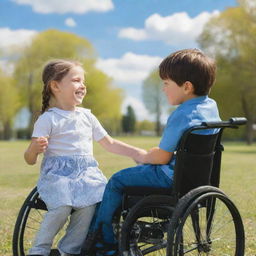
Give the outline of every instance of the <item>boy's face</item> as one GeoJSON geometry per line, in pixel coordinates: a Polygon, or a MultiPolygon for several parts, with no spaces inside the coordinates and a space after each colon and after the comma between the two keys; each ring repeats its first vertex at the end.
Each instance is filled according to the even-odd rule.
{"type": "Polygon", "coordinates": [[[164,79],[163,82],[163,90],[168,100],[169,104],[174,105],[178,105],[182,103],[187,100],[187,86],[185,82],[182,86],[180,86],[172,80],[170,79],[164,79]]]}

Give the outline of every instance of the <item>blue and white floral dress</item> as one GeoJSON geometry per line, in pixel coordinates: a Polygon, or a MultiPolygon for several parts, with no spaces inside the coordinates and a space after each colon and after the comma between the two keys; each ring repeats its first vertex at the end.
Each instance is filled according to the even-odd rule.
{"type": "Polygon", "coordinates": [[[82,208],[96,203],[101,201],[107,180],[98,167],[98,163],[93,156],[93,140],[98,141],[108,134],[107,133],[96,118],[89,109],[77,107],[74,111],[67,111],[56,108],[51,108],[39,117],[34,126],[32,137],[36,137],[45,136],[49,137],[48,142],[48,147],[42,160],[40,176],[37,184],[37,188],[41,197],[49,209],[56,208],[60,206],[71,206],[75,208],[82,208]]]}

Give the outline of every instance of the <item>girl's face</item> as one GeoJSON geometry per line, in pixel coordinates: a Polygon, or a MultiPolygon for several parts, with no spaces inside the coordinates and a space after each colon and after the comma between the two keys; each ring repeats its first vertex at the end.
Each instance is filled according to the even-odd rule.
{"type": "Polygon", "coordinates": [[[58,107],[65,110],[74,110],[75,106],[79,105],[82,103],[83,99],[86,94],[86,87],[84,84],[84,71],[82,67],[78,66],[74,66],[63,78],[61,81],[57,82],[55,80],[55,86],[52,86],[52,90],[57,101],[57,107],[58,107]]]}

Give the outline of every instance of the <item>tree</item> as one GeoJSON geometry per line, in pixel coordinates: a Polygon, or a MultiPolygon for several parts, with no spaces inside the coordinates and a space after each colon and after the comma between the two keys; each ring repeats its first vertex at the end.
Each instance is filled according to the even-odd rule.
{"type": "Polygon", "coordinates": [[[14,80],[10,77],[6,75],[5,76],[1,70],[0,71],[0,85],[1,83],[0,90],[0,124],[2,125],[2,129],[3,129],[1,137],[6,140],[10,139],[12,135],[12,126],[13,120],[20,106],[19,94],[17,89],[14,85],[14,80]]]}
{"type": "Polygon", "coordinates": [[[156,122],[155,130],[158,137],[161,133],[161,116],[163,109],[166,104],[166,99],[162,91],[161,86],[162,83],[160,77],[159,79],[158,71],[154,70],[156,71],[151,72],[149,76],[147,77],[143,83],[142,92],[143,100],[146,107],[151,113],[155,114],[156,122]]]}
{"type": "Polygon", "coordinates": [[[127,108],[127,112],[126,115],[123,115],[122,120],[122,128],[123,132],[128,133],[133,133],[135,132],[136,118],[133,108],[129,105],[127,108]]]}
{"type": "Polygon", "coordinates": [[[216,98],[220,107],[220,111],[224,118],[237,115],[244,115],[248,120],[246,131],[246,139],[249,145],[252,143],[254,135],[253,129],[253,125],[256,121],[256,77],[255,73],[256,67],[256,46],[256,13],[250,12],[245,8],[250,1],[246,0],[240,0],[241,6],[234,8],[227,9],[218,16],[210,20],[204,29],[198,40],[201,47],[209,54],[214,55],[217,61],[218,70],[216,84],[213,89],[212,96],[216,98]]]}
{"type": "Polygon", "coordinates": [[[152,122],[148,120],[141,120],[143,121],[138,121],[136,125],[136,130],[139,134],[144,135],[152,135],[154,134],[155,126],[154,122],[152,122]]]}
{"type": "Polygon", "coordinates": [[[105,122],[110,130],[116,124],[112,121],[120,118],[121,99],[122,99],[121,93],[119,89],[115,89],[112,85],[112,80],[105,74],[95,68],[96,54],[90,42],[84,38],[82,38],[70,33],[63,32],[56,30],[48,30],[38,34],[33,40],[30,46],[24,49],[24,50],[16,65],[14,76],[22,98],[23,106],[27,107],[31,114],[31,118],[29,128],[29,133],[31,133],[33,124],[34,114],[39,112],[41,108],[41,93],[42,89],[41,74],[43,66],[49,59],[57,58],[72,59],[76,59],[83,63],[86,71],[86,83],[88,86],[88,96],[86,96],[84,105],[89,108],[101,119],[105,122]]]}

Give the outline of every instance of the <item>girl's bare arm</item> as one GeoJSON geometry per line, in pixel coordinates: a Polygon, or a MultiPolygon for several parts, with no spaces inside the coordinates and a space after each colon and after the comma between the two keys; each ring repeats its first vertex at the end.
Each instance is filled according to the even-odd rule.
{"type": "Polygon", "coordinates": [[[126,156],[133,158],[136,162],[143,162],[141,161],[143,157],[143,156],[147,154],[147,151],[143,149],[136,147],[130,145],[115,139],[114,139],[108,135],[99,141],[100,145],[108,151],[112,153],[113,153],[126,156]]]}
{"type": "Polygon", "coordinates": [[[159,164],[167,164],[170,160],[173,154],[172,152],[168,152],[161,149],[157,147],[151,149],[147,152],[146,150],[132,146],[130,145],[115,139],[107,135],[102,139],[99,142],[107,151],[118,154],[127,156],[133,158],[136,162],[140,163],[159,164]]]}

